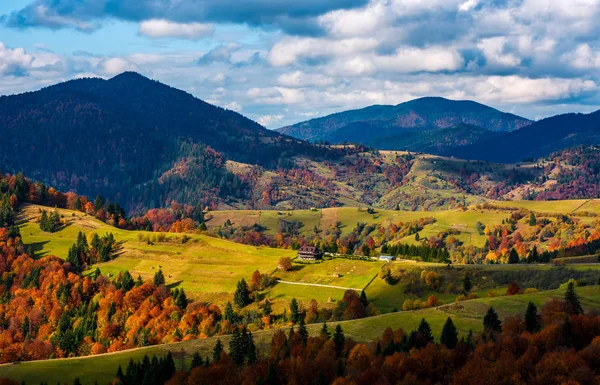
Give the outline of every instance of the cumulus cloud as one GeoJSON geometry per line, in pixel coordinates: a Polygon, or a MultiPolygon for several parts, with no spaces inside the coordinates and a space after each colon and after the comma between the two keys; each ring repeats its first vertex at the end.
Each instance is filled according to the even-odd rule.
{"type": "Polygon", "coordinates": [[[276,115],[266,115],[260,116],[257,120],[257,122],[263,126],[267,127],[271,127],[274,124],[280,121],[284,118],[284,116],[280,114],[276,115]]]}
{"type": "Polygon", "coordinates": [[[194,23],[177,23],[162,19],[150,19],[142,22],[139,27],[139,33],[142,35],[153,38],[178,38],[182,39],[195,40],[212,35],[214,32],[214,25],[210,24],[194,23]]]}
{"type": "Polygon", "coordinates": [[[275,66],[286,66],[294,63],[301,59],[315,59],[354,54],[357,53],[371,50],[378,46],[378,41],[374,38],[351,38],[339,40],[334,40],[315,38],[288,38],[276,43],[271,49],[268,55],[268,61],[275,66]]]}
{"type": "Polygon", "coordinates": [[[34,58],[32,55],[26,53],[23,48],[18,48],[12,49],[7,47],[2,43],[0,41],[0,75],[16,75],[23,74],[30,69],[34,58]]]}
{"type": "Polygon", "coordinates": [[[97,67],[99,71],[102,75],[111,76],[117,75],[123,72],[128,71],[140,71],[137,65],[119,57],[115,57],[102,60],[98,63],[97,67]]]}
{"type": "Polygon", "coordinates": [[[507,43],[508,39],[505,37],[501,36],[499,37],[487,38],[480,41],[477,46],[483,53],[489,65],[505,67],[513,67],[518,65],[521,63],[521,59],[514,54],[508,51],[507,43]]]}
{"type": "Polygon", "coordinates": [[[589,44],[581,44],[574,49],[574,50],[564,54],[561,58],[562,61],[565,62],[572,67],[578,69],[600,69],[600,50],[593,50],[589,44]]]}
{"type": "Polygon", "coordinates": [[[285,87],[296,87],[319,86],[328,86],[334,84],[334,79],[330,77],[324,76],[320,74],[307,74],[300,71],[296,71],[291,73],[286,73],[279,76],[278,80],[279,84],[285,87]]]}

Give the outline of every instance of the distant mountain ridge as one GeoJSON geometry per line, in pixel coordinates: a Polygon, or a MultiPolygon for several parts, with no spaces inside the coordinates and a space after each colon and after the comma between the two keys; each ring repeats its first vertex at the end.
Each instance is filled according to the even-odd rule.
{"type": "Polygon", "coordinates": [[[559,115],[547,118],[534,123],[517,131],[507,133],[492,139],[484,138],[462,148],[458,154],[454,151],[444,151],[445,155],[457,155],[463,158],[505,163],[515,163],[525,159],[535,159],[546,156],[554,152],[582,145],[595,145],[600,144],[600,110],[593,113],[587,114],[572,113],[559,115]]]}
{"type": "Polygon", "coordinates": [[[511,114],[502,112],[474,101],[456,101],[438,97],[425,97],[394,106],[386,105],[376,105],[357,110],[345,111],[278,129],[278,132],[301,139],[312,141],[327,141],[333,143],[358,142],[381,149],[384,143],[390,149],[402,150],[406,149],[423,151],[421,144],[412,140],[404,141],[403,137],[408,133],[451,129],[458,126],[463,133],[465,126],[480,127],[469,135],[473,142],[489,134],[485,131],[496,132],[511,132],[531,124],[530,120],[511,114]],[[390,145],[390,137],[394,145],[390,145]]]}

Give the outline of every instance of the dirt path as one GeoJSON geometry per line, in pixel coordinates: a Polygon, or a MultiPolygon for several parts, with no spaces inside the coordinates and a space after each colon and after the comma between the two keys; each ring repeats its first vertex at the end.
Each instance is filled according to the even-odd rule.
{"type": "Polygon", "coordinates": [[[292,282],[288,281],[278,280],[277,283],[296,285],[309,286],[318,287],[331,288],[336,289],[349,290],[362,291],[362,289],[344,287],[329,285],[318,284],[314,284],[298,282],[292,282]]]}

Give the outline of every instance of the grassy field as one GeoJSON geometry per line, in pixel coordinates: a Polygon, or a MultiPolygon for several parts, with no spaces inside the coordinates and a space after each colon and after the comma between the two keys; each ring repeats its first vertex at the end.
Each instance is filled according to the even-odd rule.
{"type": "MultiPolygon", "coordinates": [[[[482,329],[482,317],[490,306],[494,307],[502,318],[511,315],[524,314],[527,303],[531,301],[540,306],[553,298],[561,298],[565,294],[560,290],[549,291],[516,296],[484,298],[418,311],[393,313],[364,319],[341,322],[346,335],[358,341],[368,342],[378,338],[387,327],[409,330],[415,329],[422,318],[426,318],[431,325],[434,336],[438,340],[443,324],[448,316],[452,317],[461,336],[466,335],[469,330],[478,331],[482,329]]],[[[30,384],[37,384],[44,380],[50,383],[72,383],[75,377],[81,377],[83,384],[92,384],[96,381],[101,384],[110,383],[119,364],[125,367],[130,359],[139,360],[145,355],[162,355],[170,351],[175,354],[177,365],[181,365],[180,356],[184,353],[183,366],[187,365],[193,352],[199,351],[204,357],[210,354],[216,341],[215,337],[173,344],[149,347],[111,354],[71,359],[51,360],[4,365],[0,366],[0,377],[7,377],[19,382],[24,381],[30,384]]],[[[600,286],[587,286],[576,289],[585,310],[600,309],[600,286]]],[[[275,330],[267,330],[254,333],[255,341],[260,353],[266,354],[269,342],[275,330]]],[[[322,325],[309,325],[309,329],[312,334],[317,334],[322,325]]],[[[220,339],[228,346],[228,337],[224,336],[220,339]]]]}
{"type": "Polygon", "coordinates": [[[294,282],[336,286],[355,289],[363,289],[374,276],[378,274],[382,263],[378,261],[366,261],[345,259],[341,259],[326,260],[320,263],[310,264],[294,264],[294,268],[289,272],[278,271],[275,275],[282,280],[294,282]]]}
{"type": "MultiPolygon", "coordinates": [[[[525,264],[511,265],[507,264],[493,265],[461,265],[448,268],[444,265],[427,263],[417,263],[412,262],[396,262],[392,265],[403,272],[401,282],[395,285],[389,285],[383,280],[379,278],[374,279],[366,290],[367,297],[383,313],[388,313],[395,309],[400,310],[406,299],[426,301],[430,295],[434,295],[443,303],[453,303],[462,290],[462,279],[467,271],[471,275],[473,286],[471,293],[480,298],[491,296],[504,296],[509,283],[514,280],[520,285],[522,290],[535,287],[546,275],[560,270],[564,271],[563,279],[565,282],[573,271],[582,272],[588,272],[591,278],[590,283],[596,283],[600,277],[600,264],[575,264],[564,267],[549,265],[529,265],[525,264]],[[440,290],[434,290],[421,286],[421,291],[417,294],[407,288],[406,280],[419,279],[421,271],[435,271],[441,276],[440,290]],[[505,282],[509,276],[510,282],[498,283],[495,279],[502,278],[505,282]],[[528,280],[529,284],[523,283],[529,274],[528,280]]],[[[553,282],[555,287],[564,282],[553,282]]]]}
{"type": "Polygon", "coordinates": [[[94,233],[102,234],[111,232],[122,245],[119,257],[109,262],[96,265],[104,273],[114,275],[121,271],[129,270],[135,278],[139,274],[146,279],[152,277],[159,268],[163,270],[167,284],[184,288],[189,295],[195,298],[219,304],[230,299],[237,283],[241,278],[249,279],[254,271],[258,269],[262,273],[270,273],[277,267],[279,259],[284,256],[292,257],[296,254],[292,251],[243,245],[202,235],[188,235],[192,238],[183,244],[181,234],[166,234],[167,240],[150,244],[138,237],[157,237],[157,233],[121,230],[107,225],[89,216],[66,210],[59,210],[69,222],[65,228],[53,234],[42,232],[34,219],[38,216],[40,207],[31,205],[23,208],[20,219],[28,221],[21,226],[21,233],[25,244],[32,245],[38,256],[50,254],[65,258],[69,248],[76,240],[78,232],[82,231],[88,236],[94,233]]]}
{"type": "MultiPolygon", "coordinates": [[[[476,230],[476,222],[490,226],[499,224],[511,214],[505,210],[476,209],[474,205],[466,210],[457,209],[434,211],[401,211],[376,209],[375,214],[369,214],[365,208],[351,207],[328,208],[316,210],[270,211],[234,210],[210,212],[211,219],[207,223],[209,228],[222,225],[229,219],[233,224],[248,225],[258,223],[267,228],[266,233],[273,235],[277,233],[277,224],[279,219],[299,221],[304,224],[300,233],[311,234],[316,226],[319,230],[326,230],[339,223],[343,234],[348,234],[355,228],[357,223],[362,222],[369,224],[408,222],[413,221],[426,217],[432,217],[436,219],[436,223],[427,226],[420,232],[421,237],[435,236],[442,231],[449,229],[456,229],[462,233],[456,237],[464,243],[482,247],[485,242],[485,236],[479,234],[476,230]]],[[[542,213],[566,213],[586,211],[600,213],[600,202],[593,200],[564,200],[562,201],[494,201],[493,204],[499,207],[510,208],[516,207],[523,208],[542,213]]],[[[406,243],[414,243],[414,235],[401,240],[406,243]]],[[[589,222],[595,218],[581,218],[585,222],[589,222]]]]}

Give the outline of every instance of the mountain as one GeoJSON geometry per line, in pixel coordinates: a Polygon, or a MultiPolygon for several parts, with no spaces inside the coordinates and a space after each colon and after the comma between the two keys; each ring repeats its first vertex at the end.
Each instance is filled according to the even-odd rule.
{"type": "Polygon", "coordinates": [[[484,138],[468,146],[463,147],[459,152],[453,151],[446,151],[446,155],[455,155],[463,158],[508,163],[515,163],[525,159],[535,159],[546,156],[554,152],[580,145],[589,145],[600,144],[600,110],[590,114],[565,114],[543,119],[519,130],[491,139],[484,138]]]}
{"type": "MultiPolygon", "coordinates": [[[[385,149],[422,151],[426,148],[446,147],[442,141],[439,144],[415,140],[415,133],[425,133],[426,131],[447,130],[457,127],[457,132],[466,133],[465,127],[479,127],[467,134],[470,143],[460,143],[460,145],[468,144],[478,140],[490,138],[489,132],[511,132],[531,124],[531,121],[512,114],[502,112],[487,106],[471,101],[455,101],[437,97],[425,97],[394,106],[376,105],[361,109],[342,112],[277,129],[278,132],[301,139],[313,141],[326,141],[334,143],[354,142],[385,149]]],[[[438,134],[433,132],[430,138],[435,138],[438,134]]]]}
{"type": "Polygon", "coordinates": [[[128,71],[109,80],[95,79],[77,79],[26,94],[0,97],[0,169],[5,172],[19,172],[57,188],[94,196],[98,193],[124,204],[131,209],[161,206],[171,200],[207,204],[222,198],[230,199],[245,198],[248,186],[225,167],[227,160],[256,164],[269,168],[288,162],[290,157],[298,155],[326,157],[334,152],[271,131],[237,113],[211,105],[187,93],[128,71]]]}

